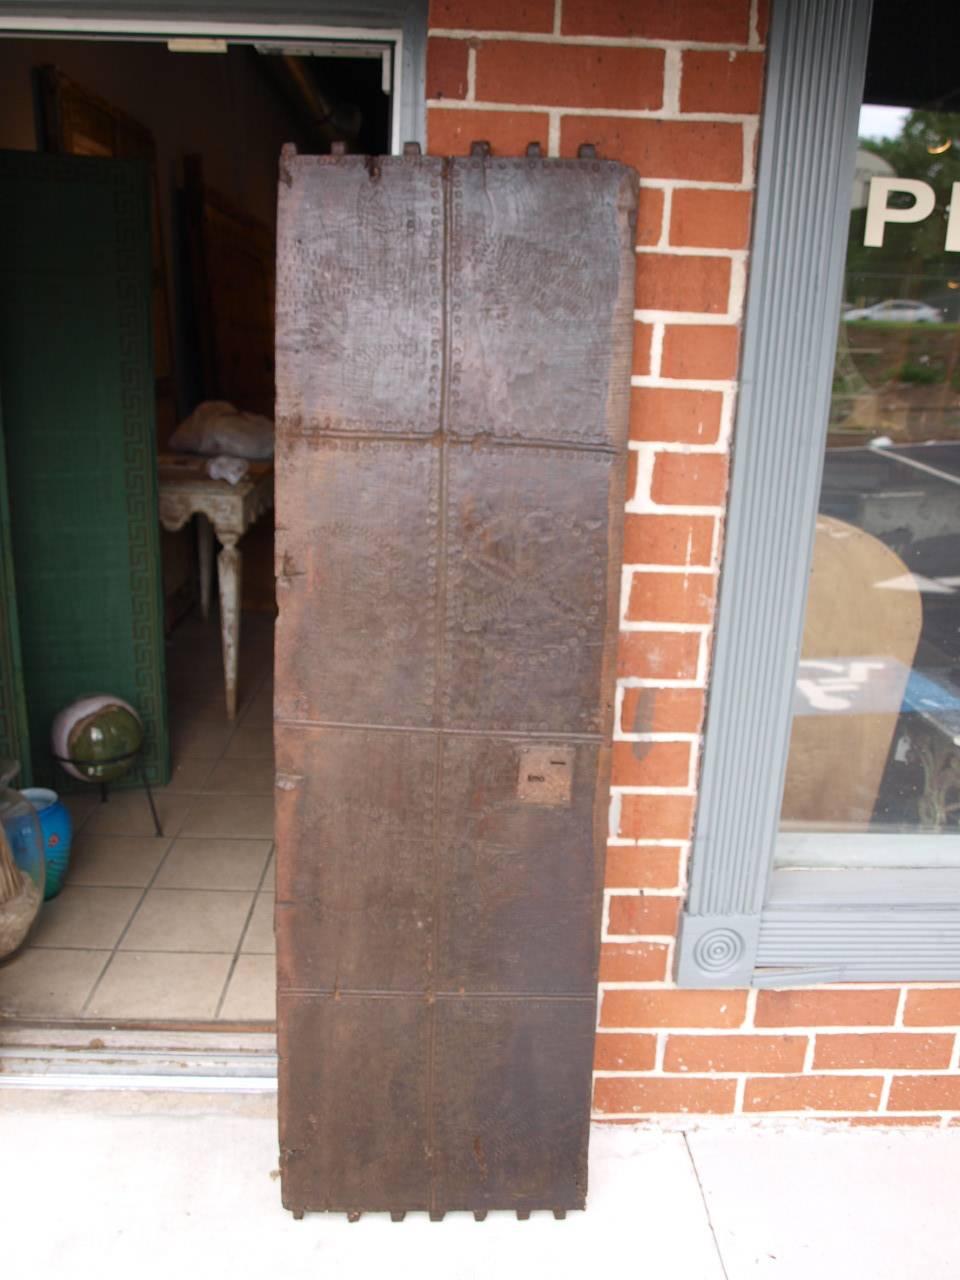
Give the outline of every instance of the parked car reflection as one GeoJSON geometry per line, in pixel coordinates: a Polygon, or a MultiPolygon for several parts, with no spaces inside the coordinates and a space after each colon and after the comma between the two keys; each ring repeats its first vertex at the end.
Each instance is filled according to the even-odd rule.
{"type": "Polygon", "coordinates": [[[855,321],[860,322],[866,321],[896,323],[939,323],[943,321],[943,312],[938,308],[920,301],[905,299],[888,299],[868,307],[847,309],[843,312],[842,319],[847,322],[855,321]]]}

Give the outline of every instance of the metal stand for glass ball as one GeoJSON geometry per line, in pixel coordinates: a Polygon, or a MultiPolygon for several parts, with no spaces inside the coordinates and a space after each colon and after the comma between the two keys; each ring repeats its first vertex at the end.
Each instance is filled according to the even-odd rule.
{"type": "MultiPolygon", "coordinates": [[[[137,768],[149,805],[157,837],[162,837],[163,833],[142,755],[142,747],[134,751],[113,757],[92,761],[54,755],[53,757],[62,767],[71,766],[82,775],[85,770],[105,768],[121,764],[136,764],[137,768]]],[[[106,803],[108,798],[108,781],[92,778],[81,778],[100,787],[101,803],[106,803]]]]}

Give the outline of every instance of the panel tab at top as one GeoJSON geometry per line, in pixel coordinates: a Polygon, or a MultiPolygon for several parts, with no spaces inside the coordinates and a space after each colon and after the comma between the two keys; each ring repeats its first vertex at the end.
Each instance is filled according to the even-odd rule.
{"type": "Polygon", "coordinates": [[[632,335],[636,174],[617,162],[494,158],[452,160],[451,295],[448,303],[451,327],[449,433],[454,436],[488,436],[496,440],[620,449],[626,441],[632,335]]]}
{"type": "Polygon", "coordinates": [[[441,159],[284,156],[278,209],[277,416],[289,434],[431,435],[439,428],[442,354],[444,201],[441,159]]]}

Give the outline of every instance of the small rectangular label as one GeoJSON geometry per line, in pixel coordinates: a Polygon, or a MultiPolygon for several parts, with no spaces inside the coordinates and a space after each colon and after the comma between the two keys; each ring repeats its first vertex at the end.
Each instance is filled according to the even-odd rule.
{"type": "Polygon", "coordinates": [[[574,747],[537,746],[521,748],[517,798],[528,803],[559,806],[569,806],[571,802],[574,747]]]}

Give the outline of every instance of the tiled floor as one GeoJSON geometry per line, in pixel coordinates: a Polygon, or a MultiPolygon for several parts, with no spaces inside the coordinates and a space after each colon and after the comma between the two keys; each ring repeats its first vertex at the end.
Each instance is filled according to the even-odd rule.
{"type": "Polygon", "coordinates": [[[28,947],[0,969],[0,1015],[55,1019],[235,1021],[272,1021],[275,1016],[273,910],[272,618],[244,614],[241,647],[240,704],[235,724],[225,719],[218,622],[190,618],[174,631],[166,653],[174,777],[155,797],[165,837],[156,839],[146,799],[141,791],[117,792],[103,805],[94,794],[68,799],[76,824],[70,872],[63,892],[45,905],[28,947]]]}

